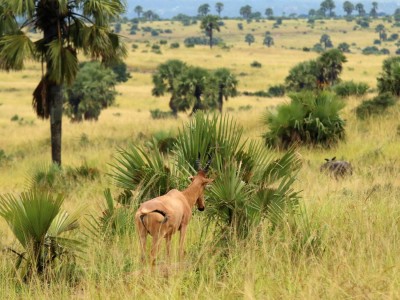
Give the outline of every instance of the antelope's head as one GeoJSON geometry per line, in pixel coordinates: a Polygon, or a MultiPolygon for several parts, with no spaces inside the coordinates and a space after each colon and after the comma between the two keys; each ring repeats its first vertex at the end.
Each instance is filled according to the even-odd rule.
{"type": "Polygon", "coordinates": [[[190,176],[189,178],[192,182],[193,183],[197,184],[200,190],[199,192],[199,196],[196,202],[199,211],[204,211],[205,207],[204,194],[204,190],[207,185],[213,183],[214,179],[207,178],[207,173],[209,169],[209,167],[211,163],[211,157],[209,154],[209,159],[204,168],[201,167],[200,163],[200,159],[196,159],[196,163],[198,171],[196,175],[194,176],[190,176]]]}

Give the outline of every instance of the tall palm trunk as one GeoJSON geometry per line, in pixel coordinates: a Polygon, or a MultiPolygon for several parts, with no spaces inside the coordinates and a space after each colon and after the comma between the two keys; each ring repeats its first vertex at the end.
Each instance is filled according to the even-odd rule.
{"type": "MultiPolygon", "coordinates": [[[[49,79],[50,70],[52,69],[53,62],[49,54],[45,55],[46,67],[46,73],[45,77],[47,81],[48,88],[48,92],[46,96],[46,101],[49,106],[51,140],[52,162],[60,166],[61,166],[61,157],[62,135],[62,115],[63,107],[62,84],[49,79]]],[[[46,4],[41,8],[47,13],[48,19],[48,26],[44,27],[43,33],[44,39],[47,44],[56,39],[61,38],[60,33],[60,17],[55,13],[58,9],[58,4],[55,0],[46,4]]]]}
{"type": "Polygon", "coordinates": [[[48,96],[50,100],[50,121],[51,141],[51,145],[52,159],[53,163],[57,164],[57,165],[61,166],[61,157],[62,135],[62,115],[63,107],[62,86],[59,84],[52,84],[49,90],[49,94],[48,96]]]}
{"type": "Polygon", "coordinates": [[[194,105],[192,109],[192,113],[189,115],[193,115],[197,110],[202,110],[203,108],[203,106],[201,102],[201,90],[197,87],[196,87],[194,95],[195,97],[195,101],[194,105]]]}
{"type": "Polygon", "coordinates": [[[218,98],[218,108],[220,113],[222,113],[223,101],[223,87],[219,87],[218,98]]]}
{"type": "Polygon", "coordinates": [[[209,41],[210,46],[210,50],[212,47],[212,41],[213,35],[213,31],[212,27],[210,27],[209,31],[210,43],[209,41]]]}

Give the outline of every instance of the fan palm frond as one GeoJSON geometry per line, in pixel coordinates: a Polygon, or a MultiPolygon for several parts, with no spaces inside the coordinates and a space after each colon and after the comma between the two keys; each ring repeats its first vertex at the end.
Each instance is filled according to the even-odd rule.
{"type": "Polygon", "coordinates": [[[34,15],[35,11],[35,0],[4,0],[1,2],[4,2],[16,15],[24,17],[28,17],[30,18],[34,15]]]}
{"type": "Polygon", "coordinates": [[[5,3],[1,3],[0,8],[0,35],[7,34],[18,31],[18,24],[12,11],[5,3]]]}
{"type": "Polygon", "coordinates": [[[35,45],[29,37],[21,31],[16,34],[12,34],[3,36],[0,40],[0,68],[8,71],[11,70],[21,70],[24,65],[24,59],[28,57],[29,58],[34,58],[35,50],[35,45]]]}
{"type": "Polygon", "coordinates": [[[50,58],[52,62],[51,67],[51,71],[49,75],[49,79],[57,83],[61,83],[66,82],[67,84],[71,84],[75,78],[79,68],[78,63],[76,52],[73,48],[69,47],[64,47],[61,40],[57,39],[48,44],[48,53],[50,58]]]}

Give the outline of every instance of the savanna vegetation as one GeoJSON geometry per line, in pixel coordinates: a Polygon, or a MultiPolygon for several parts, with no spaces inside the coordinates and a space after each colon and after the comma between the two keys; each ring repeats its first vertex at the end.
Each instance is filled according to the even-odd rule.
{"type": "MultiPolygon", "coordinates": [[[[79,35],[61,42],[59,34],[47,33],[51,43],[42,43],[41,31],[35,32],[31,25],[44,29],[52,19],[37,19],[21,32],[9,18],[1,19],[0,34],[9,38],[0,40],[0,68],[21,70],[0,73],[0,288],[2,297],[13,299],[111,298],[275,299],[400,298],[400,205],[397,200],[400,195],[399,169],[400,111],[397,100],[400,75],[399,61],[379,50],[386,49],[393,55],[396,51],[396,17],[379,17],[375,4],[367,14],[364,6],[345,2],[346,19],[334,17],[333,1],[323,1],[319,9],[309,13],[309,18],[275,17],[272,9],[266,8],[264,16],[247,5],[239,9],[240,19],[204,18],[214,11],[223,15],[225,5],[219,1],[214,8],[203,4],[198,10],[199,18],[179,14],[171,20],[161,20],[157,14],[139,5],[134,8],[135,19],[108,23],[123,7],[103,7],[104,15],[96,14],[90,3],[105,1],[80,1],[89,4],[85,13],[97,20],[91,28],[83,21],[76,23],[93,39],[91,43],[79,35]],[[138,203],[174,188],[185,188],[199,154],[202,162],[213,156],[209,177],[216,179],[206,192],[205,212],[195,212],[187,233],[185,260],[179,263],[176,251],[168,265],[163,250],[154,269],[142,264],[133,218],[138,203]],[[51,85],[56,96],[64,95],[62,126],[62,161],[51,155],[52,141],[49,122],[37,116],[53,118],[49,95],[37,89],[38,83],[51,85]],[[338,180],[318,171],[325,158],[336,157],[352,163],[353,175],[338,180]],[[380,40],[379,49],[367,56],[363,50],[373,45],[375,38],[380,40]],[[38,61],[21,59],[36,48],[38,61]],[[59,57],[68,57],[68,67],[54,63],[59,57]],[[89,61],[93,58],[103,59],[103,64],[89,61]],[[119,40],[111,30],[116,28],[119,32],[119,40]],[[102,31],[104,23],[111,29],[102,31]]],[[[12,6],[13,1],[1,1],[0,15],[10,9],[17,11],[34,8],[12,6]]],[[[178,240],[173,239],[173,249],[177,249],[178,240]]]]}

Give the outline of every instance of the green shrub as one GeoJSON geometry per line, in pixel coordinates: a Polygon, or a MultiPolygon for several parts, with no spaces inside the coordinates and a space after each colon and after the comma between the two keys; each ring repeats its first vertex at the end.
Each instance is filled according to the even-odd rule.
{"type": "Polygon", "coordinates": [[[367,100],[362,102],[356,109],[356,114],[358,118],[363,119],[364,119],[370,116],[377,115],[384,113],[389,107],[394,105],[396,102],[396,100],[391,93],[384,93],[375,97],[371,100],[367,100]]]}
{"type": "MultiPolygon", "coordinates": [[[[187,37],[186,39],[185,37],[184,43],[186,46],[191,45],[209,45],[210,41],[208,37],[187,37]]],[[[221,43],[223,43],[223,41],[221,38],[213,37],[212,39],[212,43],[213,45],[217,45],[221,43]]]]}
{"type": "Polygon", "coordinates": [[[314,93],[306,90],[306,92],[294,93],[290,95],[291,103],[279,106],[275,112],[269,111],[264,116],[264,123],[268,126],[269,130],[264,136],[267,145],[283,148],[287,148],[294,144],[320,145],[324,147],[329,147],[334,145],[345,136],[345,130],[344,128],[345,122],[339,115],[340,110],[344,107],[344,103],[337,98],[333,93],[326,92],[314,93]]]}
{"type": "Polygon", "coordinates": [[[375,46],[367,46],[369,47],[365,47],[362,51],[363,54],[368,55],[373,55],[380,54],[379,49],[375,46]]]}
{"type": "Polygon", "coordinates": [[[168,153],[173,149],[174,145],[176,142],[176,137],[174,136],[170,133],[163,131],[159,131],[153,134],[153,140],[147,144],[151,148],[156,148],[162,153],[168,153]]]}
{"type": "Polygon", "coordinates": [[[368,84],[364,83],[359,83],[352,81],[345,81],[338,84],[333,87],[334,92],[339,96],[343,97],[354,96],[361,96],[365,95],[368,91],[369,87],[368,84]]]}
{"type": "Polygon", "coordinates": [[[180,44],[177,42],[173,42],[175,43],[171,43],[170,46],[171,49],[175,49],[180,47],[180,44]]]}
{"type": "Polygon", "coordinates": [[[175,116],[172,112],[168,111],[162,111],[158,109],[154,109],[156,110],[150,110],[152,120],[153,119],[162,119],[175,117],[175,116]]]}
{"type": "Polygon", "coordinates": [[[285,86],[282,84],[278,84],[280,85],[276,85],[269,87],[268,92],[268,94],[272,97],[283,97],[285,94],[285,86]]]}
{"type": "Polygon", "coordinates": [[[261,63],[257,61],[253,61],[250,65],[251,67],[256,68],[261,68],[262,66],[262,64],[261,63]]]}
{"type": "Polygon", "coordinates": [[[400,57],[391,57],[384,60],[382,67],[382,72],[378,78],[377,77],[377,82],[378,90],[380,94],[388,92],[396,96],[400,96],[400,57]]]}

